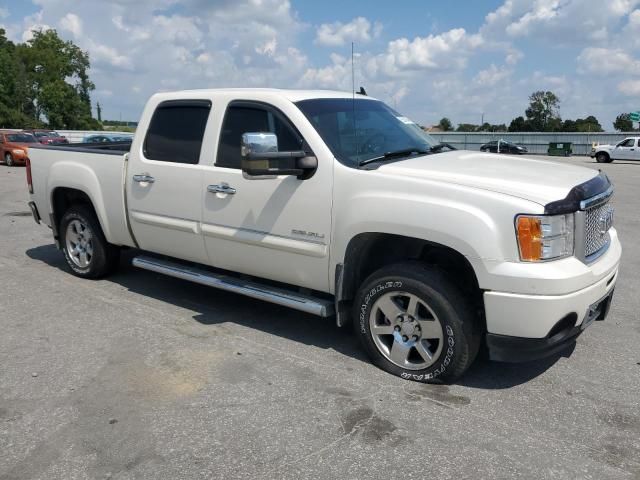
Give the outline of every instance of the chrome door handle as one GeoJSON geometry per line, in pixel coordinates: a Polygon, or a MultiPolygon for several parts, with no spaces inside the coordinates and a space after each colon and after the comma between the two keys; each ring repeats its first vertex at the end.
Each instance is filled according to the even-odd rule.
{"type": "Polygon", "coordinates": [[[146,174],[135,174],[137,175],[133,175],[133,180],[134,182],[143,183],[154,183],[155,181],[154,177],[151,176],[146,174]]]}
{"type": "Polygon", "coordinates": [[[236,189],[232,187],[230,187],[227,183],[223,182],[220,184],[210,185],[207,187],[207,191],[213,193],[219,193],[230,194],[232,195],[236,193],[236,189]]]}

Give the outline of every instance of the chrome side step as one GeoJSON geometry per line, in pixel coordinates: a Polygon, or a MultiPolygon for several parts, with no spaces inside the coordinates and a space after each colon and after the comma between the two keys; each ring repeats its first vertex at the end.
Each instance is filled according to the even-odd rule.
{"type": "Polygon", "coordinates": [[[131,263],[136,267],[231,292],[298,310],[307,313],[323,317],[333,316],[335,311],[333,301],[313,297],[299,293],[263,284],[205,270],[147,256],[136,256],[131,263]]]}

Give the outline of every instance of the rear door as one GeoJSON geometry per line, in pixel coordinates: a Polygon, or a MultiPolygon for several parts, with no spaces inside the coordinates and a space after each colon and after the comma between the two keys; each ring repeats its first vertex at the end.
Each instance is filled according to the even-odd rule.
{"type": "Polygon", "coordinates": [[[205,130],[211,109],[211,100],[169,100],[158,104],[149,122],[145,139],[133,143],[125,181],[129,216],[133,233],[141,249],[202,263],[206,263],[208,259],[200,229],[202,169],[198,164],[205,130]]]}

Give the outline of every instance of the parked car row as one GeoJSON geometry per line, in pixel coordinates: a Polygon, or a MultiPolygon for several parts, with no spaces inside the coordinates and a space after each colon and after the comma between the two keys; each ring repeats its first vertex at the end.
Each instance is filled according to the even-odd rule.
{"type": "MultiPolygon", "coordinates": [[[[25,165],[28,159],[29,147],[39,144],[52,146],[68,144],[70,143],[67,138],[52,130],[40,129],[25,129],[23,130],[0,130],[0,157],[7,166],[21,165],[25,165]]],[[[82,143],[98,143],[131,144],[133,136],[124,134],[101,133],[86,136],[82,139],[82,143]]]]}
{"type": "Polygon", "coordinates": [[[47,145],[50,144],[54,145],[57,144],[68,144],[69,142],[67,138],[52,130],[40,129],[26,129],[21,132],[26,133],[33,135],[39,143],[47,145]]]}
{"type": "Polygon", "coordinates": [[[113,142],[132,143],[133,135],[114,134],[106,133],[101,133],[99,134],[94,134],[84,137],[83,143],[102,143],[113,142]]]}

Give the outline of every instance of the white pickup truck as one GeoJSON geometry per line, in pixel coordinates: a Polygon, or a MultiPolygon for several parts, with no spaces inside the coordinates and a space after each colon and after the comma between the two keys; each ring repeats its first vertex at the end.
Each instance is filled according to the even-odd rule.
{"type": "Polygon", "coordinates": [[[468,368],[483,343],[493,360],[527,361],[564,350],[593,320],[603,320],[608,312],[617,277],[621,251],[609,201],[614,190],[606,175],[594,170],[563,164],[453,149],[437,143],[412,122],[383,103],[364,95],[338,92],[259,89],[217,89],[155,94],[147,103],[132,144],[119,151],[120,145],[33,147],[27,172],[33,218],[48,225],[71,270],[80,277],[98,278],[116,269],[122,247],[138,248],[134,266],[327,317],[335,315],[339,326],[351,323],[374,364],[402,378],[425,382],[452,381],[468,368]]]}
{"type": "Polygon", "coordinates": [[[593,148],[591,152],[591,158],[595,158],[598,163],[610,163],[614,160],[640,160],[640,137],[629,137],[614,145],[599,145],[593,148]]]}

